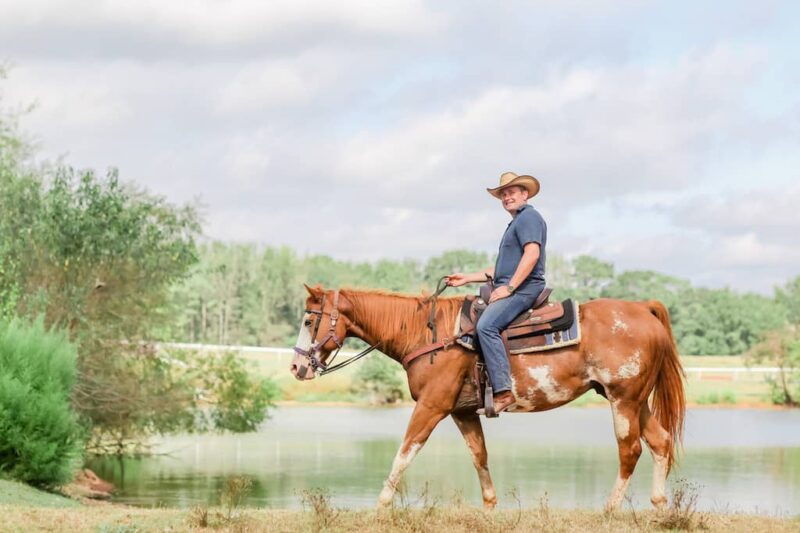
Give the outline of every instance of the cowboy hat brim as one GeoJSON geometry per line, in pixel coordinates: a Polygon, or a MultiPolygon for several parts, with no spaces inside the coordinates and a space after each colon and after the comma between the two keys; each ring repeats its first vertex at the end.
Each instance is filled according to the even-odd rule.
{"type": "Polygon", "coordinates": [[[539,181],[535,177],[528,175],[521,175],[516,177],[506,184],[493,188],[487,188],[487,192],[496,198],[500,198],[500,192],[501,190],[511,186],[522,186],[529,192],[528,197],[531,198],[538,194],[540,187],[539,181]]]}

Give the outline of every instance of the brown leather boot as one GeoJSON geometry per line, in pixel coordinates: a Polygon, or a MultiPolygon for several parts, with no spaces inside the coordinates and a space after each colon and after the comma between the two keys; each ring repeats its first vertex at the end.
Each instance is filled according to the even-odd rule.
{"type": "Polygon", "coordinates": [[[516,399],[514,395],[511,391],[504,391],[504,392],[494,395],[494,409],[497,414],[514,407],[516,404],[516,399]]]}
{"type": "Polygon", "coordinates": [[[485,408],[481,408],[476,411],[478,415],[484,415],[490,418],[499,416],[500,413],[509,409],[516,405],[516,399],[511,391],[506,391],[501,393],[500,393],[493,396],[493,410],[487,413],[485,408]]]}

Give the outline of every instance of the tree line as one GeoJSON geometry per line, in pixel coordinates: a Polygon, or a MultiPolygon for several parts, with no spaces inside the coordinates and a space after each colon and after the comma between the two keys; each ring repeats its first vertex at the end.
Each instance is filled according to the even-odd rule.
{"type": "MultiPolygon", "coordinates": [[[[306,294],[302,285],[319,283],[328,288],[347,286],[384,289],[416,294],[433,291],[439,278],[452,272],[478,270],[491,264],[495,258],[484,252],[452,249],[425,261],[384,259],[376,262],[353,262],[320,255],[301,256],[289,248],[213,242],[198,246],[198,260],[187,279],[176,286],[173,293],[174,319],[162,333],[165,339],[200,343],[290,346],[294,341],[306,294]]],[[[800,276],[778,289],[772,297],[735,291],[729,288],[717,289],[694,287],[687,280],[652,271],[624,271],[616,274],[613,264],[585,254],[571,259],[550,252],[547,267],[548,285],[555,289],[552,298],[574,298],[581,301],[605,297],[634,300],[659,299],[668,307],[679,349],[683,355],[724,355],[744,353],[760,341],[765,332],[778,329],[786,324],[800,294],[800,276]]],[[[447,294],[475,292],[477,285],[448,290],[447,294]]]]}

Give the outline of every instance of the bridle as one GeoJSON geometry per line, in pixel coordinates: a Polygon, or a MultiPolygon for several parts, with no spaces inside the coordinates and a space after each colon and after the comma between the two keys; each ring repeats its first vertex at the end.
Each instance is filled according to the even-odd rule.
{"type": "MultiPolygon", "coordinates": [[[[343,343],[336,332],[336,325],[340,316],[338,306],[340,293],[338,289],[334,292],[332,309],[329,313],[324,311],[327,296],[324,292],[319,310],[305,308],[304,313],[314,314],[319,316],[311,336],[312,345],[307,351],[295,345],[294,352],[309,359],[311,370],[321,376],[340,369],[365,356],[377,348],[380,342],[369,347],[358,354],[334,366],[330,366],[341,350],[343,343]],[[327,364],[317,357],[323,347],[329,340],[333,340],[337,347],[336,351],[332,356],[327,364]],[[322,316],[327,314],[330,316],[330,325],[327,333],[321,340],[314,342],[319,332],[322,316]]],[[[304,365],[298,369],[298,376],[304,379],[307,369],[304,365]]]]}

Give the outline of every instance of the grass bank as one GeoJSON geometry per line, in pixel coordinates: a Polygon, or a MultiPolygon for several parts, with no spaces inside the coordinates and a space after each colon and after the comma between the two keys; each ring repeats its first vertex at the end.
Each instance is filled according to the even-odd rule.
{"type": "Polygon", "coordinates": [[[697,489],[689,484],[680,484],[673,490],[670,507],[664,511],[634,510],[628,506],[612,514],[591,510],[573,510],[550,508],[545,496],[535,507],[524,508],[518,503],[517,508],[490,511],[466,505],[457,498],[446,504],[430,500],[424,493],[413,505],[402,495],[394,508],[380,510],[374,509],[352,510],[335,507],[326,491],[318,489],[306,490],[301,494],[302,510],[258,509],[242,507],[250,486],[245,478],[232,478],[220,495],[224,506],[187,509],[163,508],[137,508],[121,505],[88,501],[80,502],[14,482],[0,480],[0,532],[57,531],[75,532],[126,533],[155,531],[276,532],[415,532],[440,531],[478,533],[545,531],[640,532],[671,531],[746,531],[750,533],[800,531],[800,517],[777,517],[696,511],[697,489]]]}
{"type": "Polygon", "coordinates": [[[229,518],[226,509],[140,509],[112,505],[88,506],[66,509],[0,505],[0,531],[95,531],[104,533],[201,531],[272,532],[322,531],[341,532],[408,532],[439,531],[479,533],[538,531],[558,532],[587,531],[598,532],[688,530],[718,531],[779,532],[799,531],[800,520],[731,514],[695,514],[684,524],[681,517],[653,511],[622,511],[608,515],[597,511],[551,509],[546,507],[486,512],[479,508],[453,506],[448,507],[400,508],[388,510],[345,510],[325,507],[303,511],[246,509],[234,512],[229,518]]]}
{"type": "MultiPolygon", "coordinates": [[[[81,505],[76,501],[61,495],[36,489],[20,482],[0,479],[0,505],[33,506],[45,508],[77,508],[81,505]]],[[[5,512],[0,516],[5,517],[5,512]]],[[[0,523],[5,522],[3,518],[0,523]]]]}

